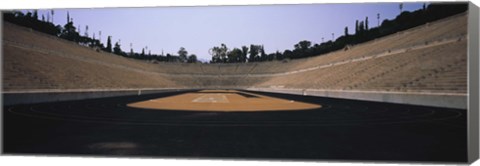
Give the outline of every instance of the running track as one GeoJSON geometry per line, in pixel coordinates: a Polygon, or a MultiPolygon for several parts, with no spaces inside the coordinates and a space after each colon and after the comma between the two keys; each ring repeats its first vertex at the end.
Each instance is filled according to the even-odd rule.
{"type": "Polygon", "coordinates": [[[205,158],[306,160],[358,160],[452,162],[467,162],[467,143],[466,110],[452,109],[326,98],[258,92],[250,92],[291,100],[321,104],[322,108],[315,110],[269,112],[210,112],[188,111],[166,111],[130,108],[125,105],[129,103],[179,94],[184,92],[171,92],[149,95],[118,97],[25,105],[3,106],[3,150],[5,154],[16,154],[25,155],[32,154],[102,156],[205,158]]]}

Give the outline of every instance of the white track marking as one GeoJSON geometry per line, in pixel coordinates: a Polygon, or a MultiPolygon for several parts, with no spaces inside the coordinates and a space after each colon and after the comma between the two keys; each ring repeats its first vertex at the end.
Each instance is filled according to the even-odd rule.
{"type": "Polygon", "coordinates": [[[229,103],[229,101],[224,94],[204,94],[206,95],[202,95],[199,97],[198,97],[191,101],[193,102],[200,103],[229,103]]]}

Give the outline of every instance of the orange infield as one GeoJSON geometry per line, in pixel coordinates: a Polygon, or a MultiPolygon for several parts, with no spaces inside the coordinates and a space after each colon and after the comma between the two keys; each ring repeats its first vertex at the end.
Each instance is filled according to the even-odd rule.
{"type": "Polygon", "coordinates": [[[131,107],[152,109],[171,110],[200,111],[221,111],[225,112],[246,111],[283,111],[300,110],[321,108],[320,105],[301,102],[276,98],[255,94],[231,90],[203,90],[203,91],[188,93],[167,97],[127,104],[131,107]]]}

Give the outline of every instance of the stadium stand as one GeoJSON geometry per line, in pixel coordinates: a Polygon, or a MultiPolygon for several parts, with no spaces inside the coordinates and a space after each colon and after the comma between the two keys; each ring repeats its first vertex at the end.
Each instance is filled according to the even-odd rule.
{"type": "Polygon", "coordinates": [[[285,61],[278,61],[231,64],[200,64],[170,63],[164,62],[154,63],[126,58],[99,51],[22,27],[4,21],[3,46],[4,50],[3,59],[3,91],[43,89],[126,88],[181,88],[239,88],[256,87],[314,89],[354,90],[417,92],[460,93],[465,94],[467,90],[467,17],[464,13],[441,20],[423,25],[368,42],[352,46],[347,50],[341,50],[314,57],[285,61]]]}

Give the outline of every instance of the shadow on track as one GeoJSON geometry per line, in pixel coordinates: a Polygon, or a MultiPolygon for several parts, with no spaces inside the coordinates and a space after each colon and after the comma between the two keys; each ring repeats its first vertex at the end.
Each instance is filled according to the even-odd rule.
{"type": "Polygon", "coordinates": [[[466,110],[429,107],[316,97],[258,92],[253,93],[292,100],[319,104],[323,107],[317,110],[272,112],[210,112],[151,110],[127,107],[126,104],[155,98],[177,95],[186,92],[171,92],[165,93],[137,96],[113,97],[109,98],[9,106],[4,106],[4,154],[43,154],[148,157],[204,157],[227,158],[345,160],[417,161],[444,162],[466,162],[467,151],[466,138],[466,110]]]}

